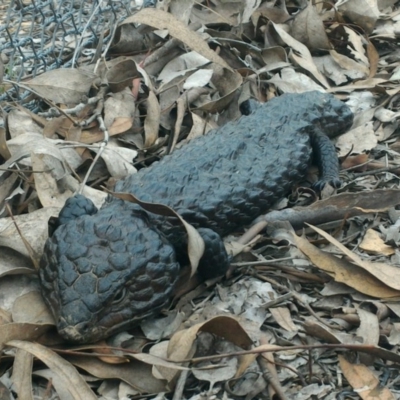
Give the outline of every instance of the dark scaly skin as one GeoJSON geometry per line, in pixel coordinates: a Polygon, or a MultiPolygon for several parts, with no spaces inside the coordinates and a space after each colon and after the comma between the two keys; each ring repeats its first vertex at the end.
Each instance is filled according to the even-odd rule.
{"type": "MultiPolygon", "coordinates": [[[[203,276],[210,277],[224,273],[228,265],[228,259],[221,237],[248,224],[288,193],[293,185],[304,178],[313,155],[321,171],[321,177],[314,187],[321,189],[326,182],[338,187],[338,162],[334,147],[324,134],[331,136],[345,132],[352,125],[353,115],[347,106],[330,95],[317,92],[299,94],[287,94],[258,107],[253,113],[194,140],[161,161],[117,183],[115,191],[132,193],[142,201],[167,204],[198,229],[205,241],[206,251],[198,269],[203,276]]],[[[89,200],[81,196],[74,196],[66,204],[61,213],[55,231],[46,243],[40,267],[40,278],[44,296],[56,319],[59,333],[68,340],[76,342],[92,342],[128,328],[144,318],[154,315],[169,304],[184,258],[182,251],[186,245],[184,232],[167,218],[145,212],[137,205],[111,198],[98,212],[89,200]]]]}

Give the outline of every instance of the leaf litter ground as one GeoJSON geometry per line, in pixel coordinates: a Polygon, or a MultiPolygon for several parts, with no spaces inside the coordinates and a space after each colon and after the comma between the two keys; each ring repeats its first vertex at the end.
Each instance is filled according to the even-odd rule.
{"type": "Polygon", "coordinates": [[[23,104],[3,104],[3,126],[0,130],[0,226],[1,310],[0,341],[3,348],[1,385],[5,398],[88,399],[269,399],[400,399],[400,384],[398,376],[400,334],[399,179],[399,58],[396,43],[400,32],[398,4],[391,0],[359,0],[319,3],[207,1],[199,2],[178,0],[136,12],[117,27],[112,43],[99,57],[77,59],[75,69],[57,69],[16,84],[4,76],[3,90],[17,84],[42,103],[41,112],[33,114],[23,104]],[[281,93],[317,90],[334,93],[351,107],[356,117],[352,129],[336,141],[344,184],[338,193],[324,192],[320,201],[306,183],[251,227],[226,240],[228,249],[237,255],[226,278],[182,287],[169,311],[157,319],[145,321],[135,330],[118,335],[107,342],[77,347],[63,343],[54,331],[54,322],[41,297],[35,271],[46,238],[48,217],[57,215],[65,200],[80,189],[99,206],[107,195],[101,186],[112,188],[115,181],[146,166],[187,141],[240,116],[240,104],[250,98],[265,102],[281,93]]]}

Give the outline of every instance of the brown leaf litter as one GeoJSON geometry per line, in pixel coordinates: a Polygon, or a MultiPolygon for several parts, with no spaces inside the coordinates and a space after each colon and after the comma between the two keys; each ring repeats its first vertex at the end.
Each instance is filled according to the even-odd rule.
{"type": "MultiPolygon", "coordinates": [[[[393,0],[360,0],[327,2],[199,1],[160,1],[157,9],[145,8],[131,16],[118,26],[108,52],[91,64],[78,58],[77,67],[52,70],[15,84],[3,76],[3,91],[17,84],[47,105],[46,111],[35,115],[20,103],[3,112],[4,125],[0,129],[0,269],[0,341],[3,353],[3,367],[0,380],[3,395],[12,398],[111,399],[323,399],[394,399],[400,397],[398,375],[400,334],[399,171],[399,60],[396,42],[400,33],[398,4],[393,0]],[[310,188],[300,188],[245,233],[240,231],[227,245],[237,255],[226,278],[182,287],[172,308],[163,317],[143,322],[138,328],[91,346],[69,346],[56,335],[53,321],[40,295],[32,259],[40,256],[47,233],[47,221],[87,179],[83,192],[99,206],[106,195],[103,186],[112,188],[115,181],[146,166],[191,139],[240,116],[239,105],[251,97],[263,102],[285,92],[300,93],[311,89],[334,93],[348,104],[355,113],[355,123],[350,131],[336,140],[344,185],[336,195],[325,194],[318,200],[310,188]]],[[[201,244],[189,225],[193,272],[201,253],[201,244]]],[[[141,204],[162,213],[174,212],[161,206],[141,204]]],[[[15,68],[5,63],[4,72],[15,68]]]]}

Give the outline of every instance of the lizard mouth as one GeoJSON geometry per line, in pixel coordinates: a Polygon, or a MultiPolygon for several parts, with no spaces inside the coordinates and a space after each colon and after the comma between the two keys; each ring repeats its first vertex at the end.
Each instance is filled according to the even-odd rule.
{"type": "Polygon", "coordinates": [[[61,337],[70,342],[79,343],[90,343],[98,341],[108,336],[105,330],[98,326],[93,327],[89,327],[87,322],[82,322],[78,324],[74,325],[69,325],[64,318],[60,318],[57,327],[57,329],[61,337]]]}

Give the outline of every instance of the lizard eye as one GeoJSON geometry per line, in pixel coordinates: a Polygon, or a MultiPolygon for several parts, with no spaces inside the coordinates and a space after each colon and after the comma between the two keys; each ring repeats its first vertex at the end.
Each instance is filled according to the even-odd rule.
{"type": "Polygon", "coordinates": [[[124,287],[117,293],[113,300],[112,304],[115,305],[120,303],[126,296],[127,292],[126,287],[124,287]]]}

